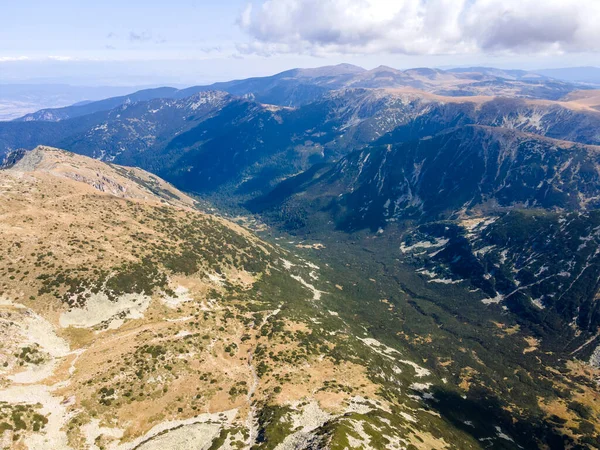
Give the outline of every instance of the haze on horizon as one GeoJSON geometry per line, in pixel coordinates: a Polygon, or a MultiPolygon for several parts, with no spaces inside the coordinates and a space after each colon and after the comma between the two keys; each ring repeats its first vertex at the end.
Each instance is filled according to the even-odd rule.
{"type": "Polygon", "coordinates": [[[1,8],[6,21],[0,31],[0,83],[66,83],[78,85],[188,85],[271,74],[294,67],[311,67],[342,63],[356,64],[369,69],[383,64],[401,69],[412,67],[489,66],[504,68],[538,69],[574,66],[600,65],[600,1],[582,0],[575,9],[568,0],[424,0],[227,0],[221,2],[136,0],[125,3],[114,0],[92,3],[70,0],[40,1],[5,3],[1,8]]]}

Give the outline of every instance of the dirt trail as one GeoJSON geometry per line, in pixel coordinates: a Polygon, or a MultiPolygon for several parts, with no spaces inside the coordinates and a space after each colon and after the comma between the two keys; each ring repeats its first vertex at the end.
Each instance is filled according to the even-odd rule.
{"type": "Polygon", "coordinates": [[[253,351],[251,348],[248,352],[248,366],[253,379],[248,391],[247,399],[249,407],[248,416],[246,422],[246,426],[249,432],[248,445],[250,447],[255,443],[258,435],[258,421],[256,415],[256,407],[252,399],[255,392],[259,385],[259,379],[253,364],[253,351]]]}
{"type": "MultiPolygon", "coordinates": [[[[247,365],[252,376],[252,382],[248,390],[247,399],[249,410],[248,416],[246,422],[246,426],[249,433],[248,444],[248,448],[255,444],[258,434],[258,420],[256,416],[256,407],[253,401],[253,397],[259,385],[259,378],[253,363],[253,353],[254,349],[250,348],[248,351],[247,365]]],[[[258,328],[259,331],[267,322],[270,318],[275,316],[281,312],[282,303],[277,308],[266,315],[258,328]]]]}

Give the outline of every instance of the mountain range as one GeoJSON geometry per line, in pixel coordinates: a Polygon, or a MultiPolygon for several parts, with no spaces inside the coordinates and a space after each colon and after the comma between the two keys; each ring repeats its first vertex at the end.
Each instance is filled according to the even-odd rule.
{"type": "Polygon", "coordinates": [[[600,93],[590,85],[560,80],[545,74],[484,68],[398,70],[386,67],[367,70],[347,64],[313,69],[296,69],[271,76],[182,89],[160,88],[86,104],[41,111],[10,122],[0,122],[0,224],[4,241],[0,255],[0,317],[7,337],[0,375],[0,436],[25,448],[157,449],[161,448],[336,449],[530,448],[567,449],[600,448],[600,215],[600,93]]]}
{"type": "Polygon", "coordinates": [[[0,82],[0,120],[11,120],[19,118],[26,114],[35,112],[44,108],[57,108],[72,105],[98,101],[110,97],[130,94],[141,89],[138,87],[112,86],[76,86],[64,84],[35,83],[20,83],[0,82]]]}
{"type": "Polygon", "coordinates": [[[227,187],[241,194],[271,188],[274,181],[310,167],[312,163],[334,161],[350,151],[375,142],[404,142],[426,137],[456,126],[476,124],[520,130],[554,138],[595,145],[600,143],[600,136],[597,132],[600,115],[596,109],[600,101],[597,91],[575,91],[558,101],[519,98],[475,97],[446,97],[414,90],[345,88],[326,93],[311,103],[296,107],[263,104],[248,98],[242,98],[220,91],[200,92],[181,99],[157,99],[122,104],[115,108],[60,121],[17,121],[0,123],[0,153],[41,144],[58,146],[82,154],[122,164],[139,166],[158,174],[188,191],[199,193],[227,187]]]}
{"type": "Polygon", "coordinates": [[[215,83],[211,85],[190,87],[185,89],[165,88],[142,90],[129,95],[64,108],[44,109],[16,120],[37,120],[56,121],[77,117],[95,112],[109,110],[121,104],[158,98],[182,99],[203,91],[224,91],[236,96],[250,96],[260,102],[285,106],[299,106],[312,102],[328,91],[350,88],[412,88],[441,95],[462,96],[489,95],[504,95],[513,97],[558,99],[575,89],[574,80],[568,82],[531,72],[515,70],[504,70],[478,67],[446,70],[423,68],[400,70],[385,66],[380,66],[371,70],[348,64],[310,69],[294,69],[271,76],[215,83]]]}

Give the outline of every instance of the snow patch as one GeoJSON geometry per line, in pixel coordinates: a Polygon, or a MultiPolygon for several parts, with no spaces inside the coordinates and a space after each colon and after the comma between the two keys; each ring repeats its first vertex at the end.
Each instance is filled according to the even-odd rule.
{"type": "Polygon", "coordinates": [[[457,284],[465,280],[460,279],[456,280],[441,278],[435,278],[428,280],[428,283],[450,284],[457,284]]]}
{"type": "Polygon", "coordinates": [[[305,281],[303,278],[297,275],[291,275],[291,277],[301,283],[303,286],[311,291],[313,295],[313,300],[319,300],[321,299],[321,295],[326,292],[324,292],[319,290],[314,286],[305,281]]]}
{"type": "Polygon", "coordinates": [[[504,297],[502,294],[498,293],[497,294],[494,298],[486,298],[481,300],[481,302],[487,305],[492,304],[498,304],[503,301],[504,297]]]}
{"type": "Polygon", "coordinates": [[[536,306],[538,308],[542,310],[546,308],[545,307],[541,300],[541,298],[536,298],[538,299],[531,299],[532,304],[536,306]]]}
{"type": "Polygon", "coordinates": [[[296,265],[286,259],[280,258],[281,262],[282,262],[283,266],[286,270],[289,270],[296,265]]]}
{"type": "Polygon", "coordinates": [[[400,246],[400,250],[403,254],[411,251],[415,249],[419,249],[436,248],[445,246],[449,241],[449,239],[441,238],[436,238],[434,242],[426,241],[421,241],[407,247],[403,241],[400,246]]]}
{"type": "Polygon", "coordinates": [[[391,359],[396,359],[391,354],[400,354],[400,352],[393,348],[389,347],[373,338],[357,338],[366,345],[372,350],[384,357],[391,359]]]}
{"type": "Polygon", "coordinates": [[[598,345],[595,349],[590,357],[589,362],[590,365],[597,368],[600,368],[600,345],[598,345]]]}
{"type": "Polygon", "coordinates": [[[416,374],[417,377],[421,378],[427,376],[428,376],[432,373],[427,369],[426,369],[411,361],[405,360],[400,360],[399,362],[406,364],[410,366],[415,370],[416,374]]]}

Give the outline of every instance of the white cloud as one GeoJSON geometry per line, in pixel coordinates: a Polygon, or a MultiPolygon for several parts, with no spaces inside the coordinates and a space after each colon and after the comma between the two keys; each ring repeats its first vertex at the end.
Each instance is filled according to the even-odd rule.
{"type": "Polygon", "coordinates": [[[600,52],[600,0],[264,0],[258,5],[249,4],[239,18],[238,24],[250,37],[250,41],[239,45],[241,52],[265,54],[297,53],[318,55],[392,53],[422,55],[490,53],[534,53],[557,54],[573,52],[600,52]]]}
{"type": "Polygon", "coordinates": [[[70,56],[50,55],[52,56],[48,56],[47,59],[54,61],[58,61],[63,62],[73,61],[78,59],[70,56]]]}
{"type": "Polygon", "coordinates": [[[0,63],[5,62],[13,62],[26,61],[30,60],[30,58],[26,56],[0,56],[0,63]]]}
{"type": "Polygon", "coordinates": [[[25,62],[63,62],[86,61],[91,61],[95,58],[80,58],[72,56],[56,55],[49,55],[47,56],[0,56],[0,63],[25,62]]]}

